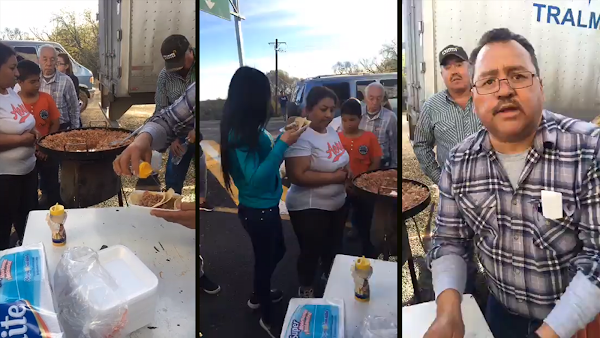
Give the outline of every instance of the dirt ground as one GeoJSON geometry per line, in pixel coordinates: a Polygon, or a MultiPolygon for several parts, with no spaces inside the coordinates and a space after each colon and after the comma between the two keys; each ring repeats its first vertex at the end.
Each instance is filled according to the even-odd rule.
{"type": "MultiPolygon", "coordinates": [[[[122,127],[133,131],[140,126],[151,116],[154,111],[154,105],[137,105],[128,110],[119,121],[122,127]]],[[[84,126],[89,126],[91,121],[94,126],[102,125],[97,121],[107,121],[99,107],[99,95],[96,95],[89,103],[87,108],[82,114],[82,121],[84,126]]],[[[184,197],[184,201],[191,201],[195,200],[195,167],[193,161],[188,171],[182,192],[184,197]]],[[[123,177],[122,179],[125,195],[134,190],[137,179],[127,177],[123,177]]],[[[94,207],[118,207],[118,201],[116,196],[94,207]]],[[[164,178],[166,163],[168,156],[167,152],[163,156],[163,164],[159,174],[161,183],[164,185],[164,178]]]]}

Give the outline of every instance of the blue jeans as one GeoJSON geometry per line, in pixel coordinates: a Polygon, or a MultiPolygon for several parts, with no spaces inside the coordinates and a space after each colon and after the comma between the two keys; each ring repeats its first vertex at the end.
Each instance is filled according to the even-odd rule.
{"type": "MultiPolygon", "coordinates": [[[[171,188],[178,194],[182,193],[183,186],[191,161],[195,155],[195,144],[188,144],[188,148],[178,165],[173,164],[173,154],[169,149],[169,155],[166,168],[165,179],[165,184],[167,189],[171,188]]],[[[185,142],[185,138],[179,140],[182,144],[185,142]]]]}
{"type": "Polygon", "coordinates": [[[286,249],[283,232],[282,223],[278,206],[266,209],[257,209],[244,206],[241,203],[238,207],[238,216],[251,241],[254,254],[254,292],[260,303],[263,319],[270,322],[271,320],[271,301],[270,297],[271,283],[272,276],[278,264],[285,255],[286,249]]]}
{"type": "Polygon", "coordinates": [[[543,321],[524,317],[511,313],[490,293],[487,303],[485,314],[485,319],[489,326],[492,333],[495,338],[527,338],[527,336],[534,332],[542,325],[543,321]]]}

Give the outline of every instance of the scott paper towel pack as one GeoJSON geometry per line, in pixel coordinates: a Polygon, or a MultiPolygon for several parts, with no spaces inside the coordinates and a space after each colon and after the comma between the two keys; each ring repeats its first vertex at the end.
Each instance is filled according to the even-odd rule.
{"type": "Polygon", "coordinates": [[[63,338],[63,333],[60,326],[54,306],[52,292],[48,275],[46,259],[43,244],[24,246],[0,251],[0,338],[63,338]]]}

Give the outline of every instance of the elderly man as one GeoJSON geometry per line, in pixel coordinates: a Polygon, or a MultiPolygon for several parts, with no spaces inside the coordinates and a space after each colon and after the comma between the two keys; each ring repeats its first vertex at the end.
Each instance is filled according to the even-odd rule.
{"type": "Polygon", "coordinates": [[[363,109],[363,116],[360,123],[359,128],[363,130],[372,132],[377,136],[379,143],[383,151],[383,155],[381,163],[381,168],[397,167],[397,117],[394,112],[382,106],[385,94],[385,88],[378,82],[374,82],[365,87],[365,98],[366,104],[363,109]]]}
{"type": "Polygon", "coordinates": [[[474,114],[470,88],[471,84],[468,69],[468,56],[462,47],[449,45],[439,53],[439,60],[441,68],[441,73],[446,89],[436,94],[426,101],[424,105],[416,126],[413,148],[416,156],[424,173],[437,185],[441,174],[441,167],[445,162],[451,149],[470,135],[482,128],[478,116],[474,114]],[[437,146],[437,162],[434,150],[434,146],[437,146]]]}
{"type": "Polygon", "coordinates": [[[571,337],[593,319],[600,311],[600,129],[589,123],[565,117],[543,109],[544,90],[535,49],[525,38],[506,29],[494,29],[484,34],[471,55],[474,109],[485,128],[468,138],[450,151],[439,182],[440,199],[432,250],[428,254],[437,304],[437,317],[426,334],[426,338],[463,337],[465,331],[461,311],[461,295],[465,285],[467,244],[475,242],[485,271],[490,292],[485,316],[494,337],[571,337]]]}
{"type": "Polygon", "coordinates": [[[42,75],[40,81],[40,91],[50,94],[53,98],[60,112],[60,125],[59,130],[63,130],[80,128],[80,111],[78,95],[73,83],[69,76],[56,70],[56,66],[58,54],[55,48],[51,45],[43,45],[39,51],[39,64],[42,69],[42,75]]]}

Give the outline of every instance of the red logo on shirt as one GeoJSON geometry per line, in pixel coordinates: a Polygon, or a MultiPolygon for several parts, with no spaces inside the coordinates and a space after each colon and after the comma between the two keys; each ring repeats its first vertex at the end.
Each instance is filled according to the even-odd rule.
{"type": "Polygon", "coordinates": [[[338,141],[332,147],[329,142],[327,143],[328,147],[327,153],[329,154],[328,159],[330,159],[333,157],[333,163],[337,162],[344,153],[345,152],[345,148],[343,147],[342,143],[338,141]]]}
{"type": "Polygon", "coordinates": [[[19,120],[19,124],[21,124],[25,122],[30,114],[30,112],[26,109],[24,105],[22,104],[16,107],[15,106],[11,104],[12,110],[11,114],[13,114],[14,118],[14,120],[19,120]]]}

